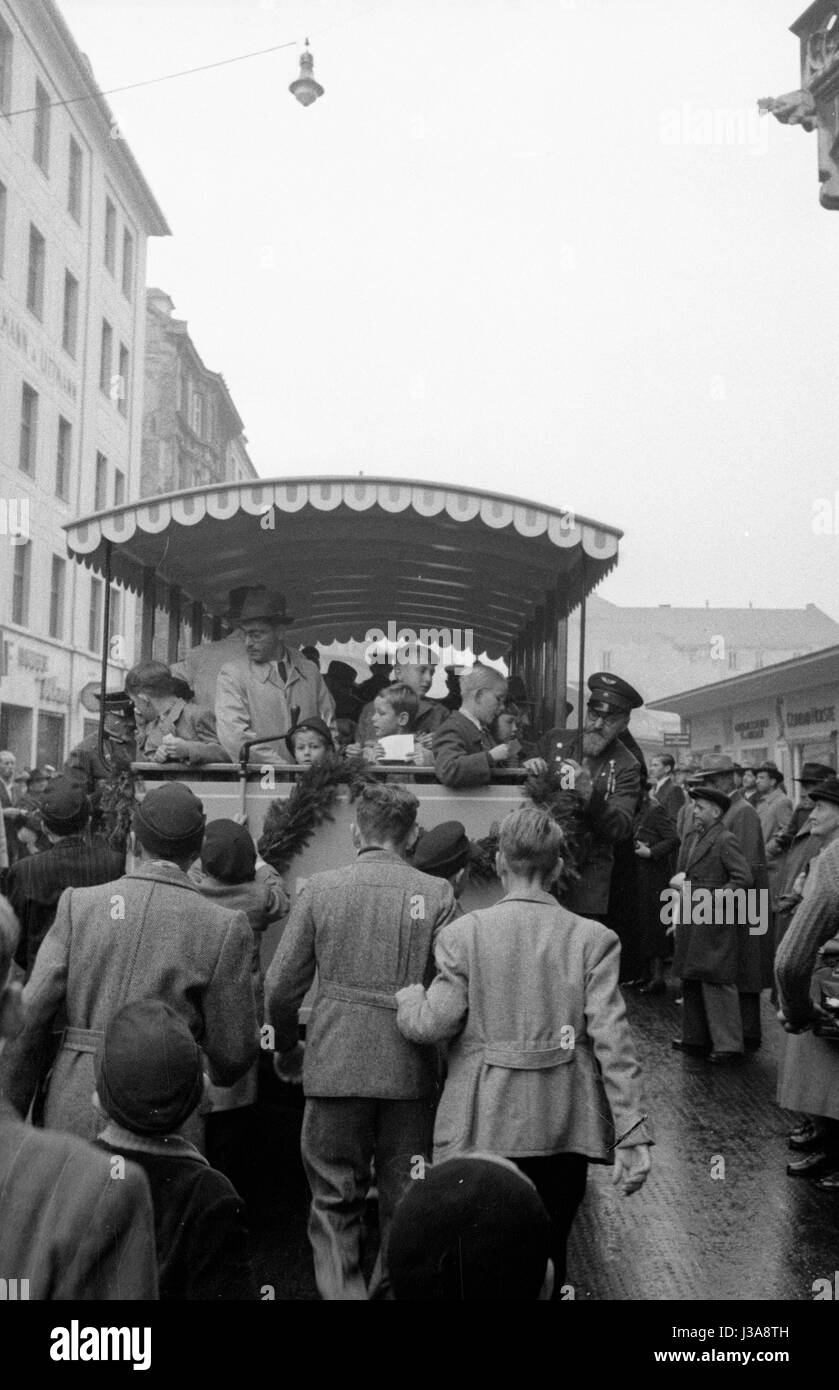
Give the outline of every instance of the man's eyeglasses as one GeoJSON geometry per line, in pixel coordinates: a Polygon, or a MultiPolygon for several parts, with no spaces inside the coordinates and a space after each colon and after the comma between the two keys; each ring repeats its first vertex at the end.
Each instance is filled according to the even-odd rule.
{"type": "Polygon", "coordinates": [[[592,703],[587,704],[587,713],[590,719],[599,721],[605,724],[618,721],[624,717],[624,711],[614,709],[610,707],[592,703]]]}

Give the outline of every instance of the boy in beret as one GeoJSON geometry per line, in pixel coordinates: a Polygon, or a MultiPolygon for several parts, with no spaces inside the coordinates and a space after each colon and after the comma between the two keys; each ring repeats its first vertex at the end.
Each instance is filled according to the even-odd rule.
{"type": "Polygon", "coordinates": [[[207,1159],[182,1135],[182,1128],[200,1102],[204,1088],[201,1053],[184,1019],[164,1002],[147,998],[124,1006],[111,1018],[95,1057],[96,1105],[108,1121],[96,1144],[108,1154],[124,1158],[144,1171],[152,1194],[160,1300],[257,1300],[257,1293],[250,1259],[248,1230],[243,1203],[228,1179],[209,1165],[207,1159]]]}

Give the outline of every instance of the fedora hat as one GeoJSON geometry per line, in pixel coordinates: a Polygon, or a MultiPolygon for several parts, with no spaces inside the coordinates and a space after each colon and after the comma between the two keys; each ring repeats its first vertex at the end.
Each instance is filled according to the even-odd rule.
{"type": "Polygon", "coordinates": [[[828,765],[813,761],[807,761],[802,764],[800,777],[793,779],[804,785],[815,785],[835,776],[835,770],[828,765]]]}
{"type": "Polygon", "coordinates": [[[754,769],[755,773],[764,773],[770,776],[777,783],[783,782],[783,774],[774,762],[766,760],[754,769]]]}
{"type": "Polygon", "coordinates": [[[809,794],[810,800],[814,802],[821,801],[826,801],[839,806],[839,777],[833,775],[815,787],[809,794]]]}
{"type": "Polygon", "coordinates": [[[227,615],[239,623],[260,619],[265,619],[277,624],[289,624],[295,620],[286,610],[286,599],[284,594],[261,586],[250,588],[240,605],[227,615]]]}

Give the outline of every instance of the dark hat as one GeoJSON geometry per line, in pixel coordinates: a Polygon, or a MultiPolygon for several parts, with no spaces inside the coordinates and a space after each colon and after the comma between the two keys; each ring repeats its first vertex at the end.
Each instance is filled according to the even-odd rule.
{"type": "Polygon", "coordinates": [[[393,1217],[388,1244],[388,1267],[396,1301],[536,1301],[544,1284],[551,1247],[551,1223],[536,1189],[510,1162],[481,1155],[458,1156],[427,1168],[424,1176],[411,1182],[393,1217]]]}
{"type": "Polygon", "coordinates": [[[269,620],[276,624],[293,622],[293,618],[286,610],[286,598],[281,592],[269,590],[262,585],[249,589],[240,608],[227,615],[239,622],[261,619],[269,620]]]}
{"type": "Polygon", "coordinates": [[[725,754],[713,753],[704,755],[701,760],[700,770],[698,775],[703,778],[709,778],[721,773],[733,772],[738,770],[731,757],[725,754]]]}
{"type": "Polygon", "coordinates": [[[55,834],[64,835],[73,833],[84,828],[89,818],[89,804],[83,786],[76,782],[64,777],[57,777],[50,780],[40,800],[40,813],[44,825],[55,834]]]}
{"type": "Polygon", "coordinates": [[[45,768],[37,767],[30,770],[27,774],[27,780],[30,784],[34,781],[50,781],[50,775],[45,768]]]}
{"type": "Polygon", "coordinates": [[[471,848],[471,843],[462,824],[457,821],[446,821],[427,831],[419,838],[413,856],[413,864],[415,868],[434,877],[447,878],[455,874],[467,863],[471,848]]]}
{"type": "Polygon", "coordinates": [[[783,781],[783,774],[774,762],[767,760],[762,763],[754,769],[755,774],[762,772],[772,777],[777,784],[783,781]]]}
{"type": "Polygon", "coordinates": [[[114,1015],[106,1028],[95,1062],[96,1089],[102,1107],[111,1118],[127,1129],[142,1135],[167,1134],[175,1130],[188,1118],[200,1101],[203,1088],[202,1064],[200,1051],[184,1019],[167,1004],[158,999],[146,999],[127,1004],[114,1015]]]}
{"type": "MultiPolygon", "coordinates": [[[[121,718],[134,719],[134,707],[128,692],[124,690],[106,692],[104,703],[106,714],[112,714],[121,718]]],[[[101,705],[100,692],[93,692],[93,699],[101,705]]]]}
{"type": "Polygon", "coordinates": [[[839,777],[832,775],[832,776],[813,788],[809,795],[811,801],[825,801],[839,805],[839,777]]]}
{"type": "Polygon", "coordinates": [[[289,750],[293,755],[293,736],[301,730],[310,730],[317,733],[326,740],[328,747],[334,749],[334,742],[332,733],[325,721],[317,715],[299,721],[288,733],[284,739],[289,750]]]}
{"type": "Polygon", "coordinates": [[[331,677],[336,683],[343,685],[351,686],[355,684],[357,675],[356,669],[347,663],[338,660],[334,660],[329,663],[326,674],[327,677],[331,677]]]}
{"type": "Polygon", "coordinates": [[[730,797],[714,788],[700,784],[689,789],[689,796],[695,800],[704,800],[712,803],[721,808],[724,812],[728,810],[731,804],[730,797]]]}
{"type": "Polygon", "coordinates": [[[821,782],[836,775],[834,769],[828,765],[812,761],[805,761],[801,768],[801,774],[799,778],[793,780],[799,781],[802,785],[808,784],[813,785],[821,782]]]}
{"type": "Polygon", "coordinates": [[[207,823],[201,849],[201,863],[206,872],[225,883],[235,884],[253,881],[255,876],[256,851],[250,834],[244,827],[229,819],[218,819],[207,823]]]}
{"type": "Polygon", "coordinates": [[[133,828],[137,838],[146,850],[162,857],[179,858],[199,849],[203,835],[206,820],[202,804],[187,786],[178,782],[169,782],[152,789],[134,809],[133,828]]]}
{"type": "Polygon", "coordinates": [[[628,682],[609,672],[599,672],[590,676],[587,682],[592,699],[606,705],[611,709],[628,712],[643,705],[643,698],[628,682]]]}

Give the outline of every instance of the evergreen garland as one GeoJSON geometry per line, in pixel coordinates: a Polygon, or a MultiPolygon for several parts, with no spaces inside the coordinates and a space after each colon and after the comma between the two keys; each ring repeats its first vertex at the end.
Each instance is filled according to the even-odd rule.
{"type": "Polygon", "coordinates": [[[135,778],[130,769],[115,769],[102,786],[101,794],[94,797],[95,813],[93,823],[94,829],[103,834],[112,848],[125,855],[127,851],[128,839],[131,830],[133,814],[136,803],[135,778]]]}
{"type": "Polygon", "coordinates": [[[294,857],[309,844],[320,824],[334,819],[332,812],[341,787],[349,787],[351,801],[355,800],[362,787],[378,779],[368,772],[361,758],[345,761],[329,758],[319,765],[313,765],[296,782],[288,798],[274,800],[269,807],[257,848],[263,859],[281,874],[285,873],[294,857]]]}

